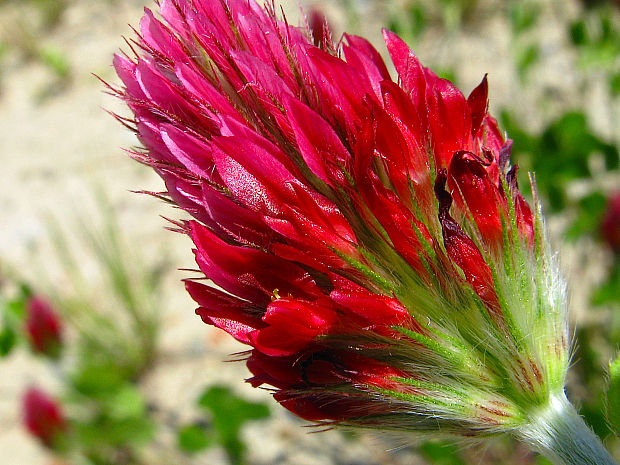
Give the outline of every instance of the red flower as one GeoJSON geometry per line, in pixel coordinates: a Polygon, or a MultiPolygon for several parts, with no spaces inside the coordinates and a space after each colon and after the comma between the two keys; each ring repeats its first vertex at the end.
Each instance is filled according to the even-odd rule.
{"type": "Polygon", "coordinates": [[[23,398],[23,407],[24,423],[29,432],[40,440],[46,447],[53,448],[58,446],[61,438],[67,428],[67,424],[59,404],[44,392],[36,388],[29,388],[23,398]]]}
{"type": "Polygon", "coordinates": [[[620,193],[617,193],[609,198],[607,208],[601,224],[601,232],[604,239],[608,246],[616,253],[620,253],[620,193]]]}
{"type": "Polygon", "coordinates": [[[59,317],[48,302],[40,297],[31,297],[27,303],[26,330],[29,341],[33,351],[55,358],[59,356],[62,345],[62,325],[59,317]]]}
{"type": "MultiPolygon", "coordinates": [[[[518,190],[508,160],[511,150],[488,111],[486,76],[467,99],[453,84],[423,67],[404,41],[387,31],[385,41],[399,80],[394,82],[378,52],[362,37],[346,35],[337,52],[325,28],[313,20],[314,43],[309,30],[293,27],[278,19],[272,9],[246,0],[162,0],[159,7],[166,25],[146,9],[134,56],[116,55],[114,65],[125,87],[118,92],[136,116],[124,122],[136,132],[145,149],[133,155],[156,170],[166,183],[166,196],[195,218],[180,226],[193,239],[198,267],[218,288],[188,280],[187,289],[199,306],[200,317],[251,347],[247,361],[253,385],[269,384],[277,390],[276,400],[305,419],[340,421],[355,425],[386,421],[418,428],[434,428],[438,405],[457,405],[463,379],[477,379],[484,398],[489,380],[505,376],[487,367],[481,343],[492,333],[513,340],[497,347],[517,347],[515,321],[509,316],[504,288],[515,283],[514,278],[499,279],[497,273],[523,272],[523,266],[508,267],[509,261],[529,260],[534,252],[534,216],[518,190]],[[438,377],[459,387],[448,394],[431,381],[438,377]]],[[[510,415],[497,406],[457,421],[451,415],[446,431],[482,429],[509,421],[510,415]]],[[[523,388],[537,392],[539,367],[532,355],[523,356],[523,388]]],[[[521,301],[538,302],[524,286],[521,301]]]]}

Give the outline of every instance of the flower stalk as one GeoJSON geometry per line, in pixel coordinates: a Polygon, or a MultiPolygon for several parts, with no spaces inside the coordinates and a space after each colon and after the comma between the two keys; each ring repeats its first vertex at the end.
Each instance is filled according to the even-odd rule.
{"type": "Polygon", "coordinates": [[[551,396],[547,406],[534,412],[531,417],[531,422],[517,430],[516,437],[550,460],[556,465],[617,465],[615,460],[604,447],[600,440],[586,424],[566,397],[563,391],[551,396]]]}

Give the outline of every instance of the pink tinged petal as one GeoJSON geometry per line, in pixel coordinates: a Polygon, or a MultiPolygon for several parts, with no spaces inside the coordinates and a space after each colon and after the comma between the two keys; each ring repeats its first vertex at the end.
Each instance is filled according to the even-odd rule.
{"type": "Polygon", "coordinates": [[[140,29],[142,37],[146,45],[150,47],[162,57],[168,60],[177,61],[182,61],[187,59],[187,54],[183,49],[181,45],[172,32],[158,20],[154,16],[150,9],[144,8],[145,13],[140,22],[140,29]]]}
{"type": "Polygon", "coordinates": [[[278,388],[283,389],[297,385],[302,385],[304,382],[299,365],[298,357],[274,357],[266,355],[255,349],[247,362],[247,367],[254,376],[247,380],[252,386],[257,387],[263,384],[268,384],[278,388]]]}
{"type": "Polygon", "coordinates": [[[292,355],[305,347],[319,336],[328,334],[337,319],[336,313],[329,307],[329,303],[324,301],[318,303],[284,298],[271,302],[262,320],[270,326],[250,334],[250,339],[255,347],[265,355],[280,356],[292,355]]]}
{"type": "Polygon", "coordinates": [[[294,198],[294,193],[289,184],[297,180],[270,152],[246,139],[233,136],[231,137],[219,137],[214,139],[213,156],[218,172],[233,195],[249,208],[269,215],[276,216],[284,211],[286,203],[294,198]]]}
{"type": "Polygon", "coordinates": [[[241,342],[247,344],[251,344],[248,335],[253,331],[265,327],[265,323],[262,322],[259,317],[251,313],[251,303],[237,298],[211,287],[191,281],[185,281],[187,291],[191,296],[200,306],[196,312],[206,324],[212,325],[225,331],[241,342]]]}
{"type": "MultiPolygon", "coordinates": [[[[339,265],[341,261],[336,264],[334,259],[325,254],[321,255],[316,252],[316,250],[302,250],[299,246],[276,242],[270,245],[270,251],[279,257],[285,260],[298,263],[309,267],[320,272],[325,273],[329,271],[329,266],[333,264],[335,266],[339,265]]],[[[273,231],[279,231],[272,226],[273,231]]]]}
{"type": "Polygon", "coordinates": [[[259,117],[269,130],[269,126],[274,124],[268,118],[275,120],[277,126],[286,126],[286,119],[283,114],[282,103],[285,98],[293,98],[294,96],[291,90],[274,69],[249,53],[244,51],[230,53],[235,61],[239,70],[243,74],[245,81],[242,86],[235,89],[249,110],[259,117]]]}
{"type": "Polygon", "coordinates": [[[370,89],[374,92],[373,99],[379,101],[381,98],[381,81],[385,79],[390,79],[389,74],[386,76],[382,74],[382,70],[378,69],[372,57],[367,57],[364,53],[349,45],[343,45],[343,52],[347,65],[359,75],[360,84],[363,81],[363,87],[368,94],[370,89]]]}
{"type": "Polygon", "coordinates": [[[327,77],[334,86],[346,100],[341,99],[332,103],[337,105],[341,105],[345,111],[353,120],[357,120],[363,105],[364,97],[374,95],[373,89],[370,82],[365,75],[343,60],[324,51],[313,47],[308,47],[307,52],[311,61],[322,74],[327,77]]]}
{"type": "Polygon", "coordinates": [[[497,121],[487,114],[484,119],[482,129],[478,134],[478,140],[475,141],[475,145],[482,147],[490,153],[492,161],[490,165],[486,167],[487,172],[495,184],[499,184],[499,161],[500,155],[506,143],[502,134],[498,127],[497,121]]]}
{"type": "Polygon", "coordinates": [[[136,73],[136,78],[144,93],[148,98],[163,114],[157,116],[168,118],[177,118],[198,126],[207,126],[212,125],[205,117],[199,114],[199,110],[188,103],[188,99],[180,93],[180,88],[176,87],[151,64],[143,60],[139,61],[136,73]]]}
{"type": "Polygon", "coordinates": [[[350,372],[354,373],[351,377],[351,382],[358,383],[367,384],[390,389],[397,387],[400,383],[392,380],[391,378],[398,377],[409,377],[406,373],[382,362],[377,361],[363,356],[350,355],[345,362],[350,372]]]}
{"type": "Polygon", "coordinates": [[[302,156],[304,160],[313,173],[323,181],[333,187],[345,185],[346,181],[342,170],[350,170],[351,155],[345,147],[340,139],[329,124],[318,114],[296,99],[288,98],[285,102],[286,113],[289,120],[302,156]]]}
{"type": "MultiPolygon", "coordinates": [[[[249,52],[245,51],[232,51],[231,55],[247,82],[247,84],[255,88],[262,94],[265,99],[272,98],[277,101],[282,101],[285,96],[294,96],[292,91],[274,69],[272,65],[266,63],[257,58],[249,52]]],[[[238,93],[243,94],[243,89],[237,89],[238,93]]]]}
{"type": "Polygon", "coordinates": [[[173,170],[158,170],[158,174],[161,176],[165,183],[168,193],[174,202],[180,207],[185,210],[195,218],[208,225],[210,220],[202,205],[202,194],[200,185],[195,182],[191,182],[182,178],[173,170]]]}
{"type": "Polygon", "coordinates": [[[218,182],[219,178],[215,172],[215,165],[211,153],[211,148],[208,142],[200,139],[170,124],[164,123],[159,127],[162,140],[172,155],[191,172],[209,181],[218,182]]]}
{"type": "Polygon", "coordinates": [[[492,246],[502,241],[502,219],[500,215],[505,213],[501,207],[504,203],[500,196],[497,186],[493,183],[481,162],[470,152],[456,152],[451,161],[448,173],[448,183],[460,209],[466,214],[471,213],[475,221],[481,236],[485,243],[492,246]]]}
{"type": "Polygon", "coordinates": [[[290,204],[290,207],[297,209],[299,205],[299,213],[308,217],[313,222],[320,225],[346,243],[358,243],[352,227],[337,206],[332,202],[323,196],[304,185],[299,183],[292,183],[291,185],[295,192],[297,200],[296,204],[290,204]]]}
{"type": "Polygon", "coordinates": [[[136,79],[136,71],[137,65],[125,56],[118,54],[114,54],[113,64],[117,74],[122,81],[126,88],[128,96],[133,99],[140,100],[145,100],[146,96],[136,79]]]}
{"type": "Polygon", "coordinates": [[[162,16],[170,27],[187,43],[191,37],[189,33],[188,28],[183,16],[189,9],[189,5],[184,2],[179,2],[176,0],[160,0],[159,7],[162,16]]]}
{"type": "Polygon", "coordinates": [[[209,185],[203,184],[202,188],[203,198],[203,205],[205,209],[212,221],[212,224],[222,231],[224,237],[228,237],[242,244],[251,245],[267,246],[274,234],[267,226],[263,220],[261,215],[238,204],[222,194],[209,185]]]}
{"type": "MultiPolygon", "coordinates": [[[[233,118],[226,116],[220,118],[222,136],[226,136],[226,140],[230,142],[229,146],[232,147],[234,143],[238,143],[242,146],[249,145],[256,148],[258,151],[249,161],[244,157],[238,159],[244,163],[250,162],[259,164],[254,171],[261,171],[261,164],[263,161],[260,157],[260,153],[269,159],[273,159],[276,166],[277,172],[284,174],[286,170],[296,178],[301,178],[301,173],[289,155],[271,141],[248,125],[247,122],[241,122],[233,118]]],[[[272,174],[267,176],[271,178],[272,174]]],[[[221,141],[225,139],[217,139],[221,141]]]]}
{"type": "Polygon", "coordinates": [[[143,146],[148,149],[148,154],[149,158],[157,162],[161,162],[174,164],[178,164],[178,160],[170,151],[162,139],[162,134],[157,122],[149,119],[142,119],[137,124],[138,137],[143,146]]]}
{"type": "Polygon", "coordinates": [[[310,275],[297,266],[272,255],[253,248],[232,245],[225,242],[203,226],[191,220],[190,225],[190,235],[196,246],[195,254],[198,265],[208,278],[228,292],[259,305],[266,305],[271,299],[273,292],[277,289],[283,295],[298,295],[307,296],[314,295],[320,292],[310,275]],[[269,274],[264,272],[270,270],[269,274]]]}
{"type": "Polygon", "coordinates": [[[175,68],[175,73],[180,82],[191,94],[195,98],[204,105],[206,105],[205,111],[209,113],[212,117],[218,114],[223,114],[243,122],[243,118],[227,98],[222,90],[216,88],[199,72],[195,68],[189,64],[177,64],[175,68]]]}
{"type": "Polygon", "coordinates": [[[366,201],[374,215],[387,233],[395,249],[420,276],[426,276],[427,272],[423,264],[421,256],[425,253],[418,235],[422,235],[430,244],[432,240],[424,224],[415,218],[411,211],[403,205],[399,198],[392,194],[377,181],[372,183],[375,194],[369,195],[366,201]]]}
{"type": "Polygon", "coordinates": [[[445,188],[447,177],[445,170],[441,170],[438,174],[435,186],[435,190],[439,205],[439,218],[442,228],[445,248],[449,258],[463,271],[465,278],[480,298],[496,315],[501,313],[497,295],[495,291],[491,270],[477,247],[471,238],[465,234],[448,212],[452,203],[452,198],[445,188]]]}
{"type": "Polygon", "coordinates": [[[218,147],[214,147],[213,156],[219,173],[227,187],[231,191],[232,195],[238,199],[249,208],[265,214],[276,215],[282,212],[282,200],[255,176],[251,173],[240,163],[231,157],[218,147]]]}
{"type": "Polygon", "coordinates": [[[281,80],[292,90],[298,91],[298,84],[296,79],[292,70],[290,59],[287,55],[287,49],[291,46],[285,42],[284,46],[281,40],[292,39],[293,31],[287,30],[280,26],[270,19],[262,18],[258,18],[248,15],[238,17],[237,25],[239,33],[243,39],[247,52],[268,67],[274,70],[281,80]]]}

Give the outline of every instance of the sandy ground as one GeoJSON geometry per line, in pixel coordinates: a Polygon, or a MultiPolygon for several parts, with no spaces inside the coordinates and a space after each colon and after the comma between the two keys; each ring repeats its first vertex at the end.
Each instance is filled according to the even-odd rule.
{"type": "MultiPolygon", "coordinates": [[[[49,256],[45,217],[51,214],[69,226],[77,214],[88,217],[93,206],[91,193],[94,185],[104,185],[131,243],[140,245],[146,255],[155,262],[164,253],[172,264],[166,277],[165,314],[159,360],[143,387],[148,399],[182,418],[192,419],[192,403],[207,383],[227,383],[246,398],[272,402],[266,392],[249,388],[240,381],[248,375],[243,365],[221,362],[242,347],[201,324],[193,312],[194,306],[178,282],[184,275],[174,269],[192,265],[189,240],[163,230],[165,223],[158,215],[176,215],[157,200],[128,192],[137,189],[160,189],[158,177],[125,156],[120,148],[135,145],[135,137],[101,109],[123,111],[121,104],[103,92],[102,86],[91,73],[111,82],[117,82],[110,64],[113,53],[122,45],[121,35],[131,35],[128,24],[137,25],[141,14],[141,1],[92,2],[72,1],[60,25],[42,39],[66,53],[73,72],[69,88],[42,101],[37,97],[53,77],[41,64],[8,57],[0,79],[0,204],[3,216],[0,228],[0,257],[35,282],[42,274],[54,280],[55,270],[49,256]]],[[[251,464],[327,465],[332,464],[401,465],[414,463],[413,452],[385,453],[390,443],[365,437],[353,443],[340,433],[307,434],[307,430],[281,408],[273,408],[274,416],[268,423],[252,425],[245,432],[251,464]]],[[[508,104],[516,92],[505,21],[496,19],[468,37],[430,37],[415,47],[425,62],[453,65],[466,92],[477,84],[485,72],[489,72],[492,109],[508,104]]],[[[22,431],[17,402],[26,385],[36,382],[53,392],[59,386],[53,374],[38,361],[21,351],[0,364],[0,461],[1,465],[50,464],[49,456],[22,431]]],[[[537,78],[558,86],[571,86],[570,57],[556,51],[563,46],[561,34],[551,28],[543,32],[548,70],[537,78]]],[[[151,452],[153,463],[226,463],[222,452],[214,448],[190,461],[166,452],[174,439],[170,431],[161,431],[151,452]]],[[[288,18],[295,24],[298,11],[295,2],[285,2],[288,18]]],[[[570,253],[565,261],[579,268],[584,253],[570,253]]],[[[330,7],[337,29],[345,22],[334,7],[330,7]]],[[[537,98],[535,94],[519,96],[525,107],[537,98]]],[[[379,27],[368,35],[378,43],[379,27]]],[[[368,6],[362,12],[371,18],[374,7],[368,6]]],[[[571,14],[572,2],[567,2],[566,14],[571,14]]],[[[14,14],[6,7],[0,14],[14,14]]]]}

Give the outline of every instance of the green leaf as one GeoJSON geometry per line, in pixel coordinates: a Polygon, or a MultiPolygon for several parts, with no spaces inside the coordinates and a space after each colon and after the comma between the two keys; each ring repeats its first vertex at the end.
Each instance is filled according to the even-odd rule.
{"type": "Polygon", "coordinates": [[[146,443],[152,439],[155,429],[154,423],[148,417],[143,417],[117,421],[101,415],[97,415],[89,421],[82,423],[75,423],[79,442],[83,447],[97,449],[111,446],[115,447],[137,445],[146,443]]]}
{"type": "Polygon", "coordinates": [[[577,46],[582,46],[588,42],[588,34],[586,26],[584,20],[579,20],[572,23],[569,29],[569,33],[572,43],[577,46]]]}
{"type": "Polygon", "coordinates": [[[71,381],[74,388],[80,393],[92,397],[107,397],[109,393],[119,389],[125,383],[125,374],[121,368],[108,363],[98,364],[96,360],[92,360],[92,362],[86,365],[80,366],[78,370],[72,377],[71,381]]]}
{"type": "Polygon", "coordinates": [[[539,61],[540,55],[540,48],[538,44],[532,44],[520,49],[517,54],[516,61],[517,68],[521,79],[524,79],[527,73],[531,68],[535,64],[539,61]]]}
{"type": "Polygon", "coordinates": [[[424,31],[426,29],[427,23],[425,10],[419,5],[414,3],[410,6],[409,10],[409,14],[411,26],[411,34],[415,37],[419,37],[424,31]]]}
{"type": "Polygon", "coordinates": [[[611,94],[615,97],[618,97],[620,94],[620,73],[615,73],[610,77],[609,84],[611,94]]]}
{"type": "Polygon", "coordinates": [[[585,234],[595,235],[600,227],[601,222],[607,205],[607,198],[602,192],[594,192],[579,200],[577,208],[578,212],[577,217],[571,226],[566,230],[566,238],[570,240],[574,240],[585,234]]]}
{"type": "Polygon", "coordinates": [[[123,420],[140,417],[145,413],[145,403],[142,394],[135,386],[128,384],[112,395],[106,403],[106,413],[112,418],[116,420],[123,420]]]}
{"type": "Polygon", "coordinates": [[[510,17],[512,28],[515,34],[516,35],[525,32],[530,29],[536,24],[540,11],[540,7],[538,4],[531,2],[517,2],[510,10],[510,17]]]}
{"type": "Polygon", "coordinates": [[[219,442],[225,449],[231,462],[236,465],[242,463],[242,459],[245,448],[239,436],[241,428],[246,421],[267,418],[270,413],[269,408],[264,404],[250,402],[236,396],[228,388],[221,386],[214,386],[207,389],[198,400],[198,405],[210,411],[212,415],[212,422],[219,442]]]}
{"type": "Polygon", "coordinates": [[[0,332],[0,357],[8,356],[16,344],[17,340],[16,334],[12,327],[5,325],[0,332]]]}
{"type": "Polygon", "coordinates": [[[614,361],[610,363],[609,372],[610,381],[607,393],[608,405],[607,415],[611,428],[616,432],[616,436],[620,434],[620,354],[614,361]]]}
{"type": "Polygon", "coordinates": [[[553,465],[553,463],[549,460],[546,458],[542,456],[538,456],[536,459],[536,465],[553,465]]]}
{"type": "Polygon", "coordinates": [[[432,441],[422,444],[419,448],[419,450],[426,459],[429,460],[429,463],[435,465],[466,465],[466,463],[459,457],[458,448],[456,445],[450,443],[436,442],[432,441]]]}
{"type": "Polygon", "coordinates": [[[39,51],[39,56],[44,65],[45,65],[60,79],[66,79],[70,76],[71,68],[69,62],[65,54],[60,50],[53,48],[44,48],[39,51]]]}
{"type": "Polygon", "coordinates": [[[194,453],[204,449],[211,445],[211,440],[204,428],[200,425],[194,424],[192,425],[186,425],[178,430],[177,438],[179,446],[182,450],[188,453],[194,453]]]}
{"type": "Polygon", "coordinates": [[[616,262],[608,274],[607,280],[595,291],[592,297],[592,302],[594,306],[606,305],[614,303],[620,303],[620,260],[616,260],[616,262]]]}

